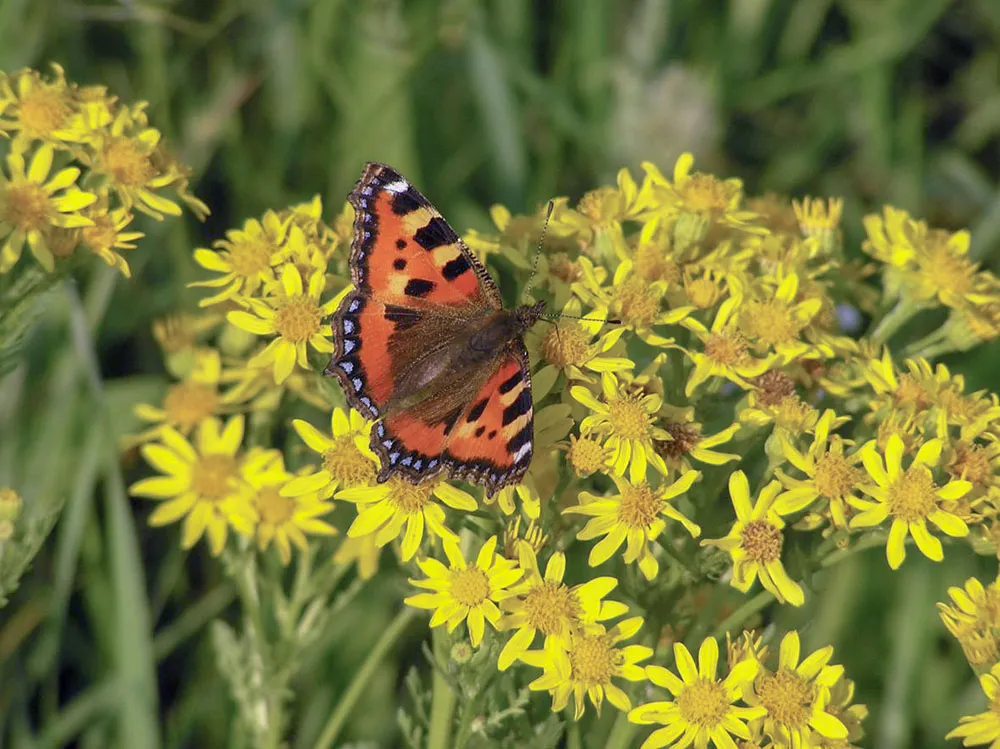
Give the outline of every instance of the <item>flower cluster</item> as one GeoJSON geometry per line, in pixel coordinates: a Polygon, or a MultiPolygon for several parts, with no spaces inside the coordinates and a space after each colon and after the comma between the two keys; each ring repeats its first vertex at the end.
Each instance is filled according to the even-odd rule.
{"type": "Polygon", "coordinates": [[[0,133],[9,139],[10,149],[0,173],[0,274],[7,274],[21,259],[26,244],[37,263],[49,272],[80,249],[94,254],[127,277],[132,273],[122,251],[132,250],[143,234],[131,228],[136,210],[157,219],[181,215],[180,201],[201,218],[209,213],[207,206],[188,191],[189,173],[164,146],[161,132],[150,125],[145,103],[125,104],[101,86],[80,86],[66,80],[63,69],[54,63],[48,77],[31,68],[9,75],[0,73],[0,133]]]}
{"type": "MultiPolygon", "coordinates": [[[[491,654],[494,672],[522,674],[530,690],[550,693],[553,710],[571,706],[576,719],[607,701],[638,725],[656,725],[645,746],[850,747],[859,739],[866,708],[853,704],[853,685],[826,646],[802,658],[798,634],[786,632],[774,654],[739,621],[725,620],[733,640],[721,670],[719,643],[703,635],[723,622],[704,592],[735,602],[751,594],[763,605],[802,606],[810,601],[815,573],[854,550],[883,545],[889,568],[898,569],[910,548],[936,561],[959,539],[993,554],[1000,543],[1000,400],[993,392],[966,392],[965,381],[932,358],[1000,335],[997,279],[967,260],[968,234],[930,229],[894,208],[866,219],[868,263],[846,259],[839,200],[747,198],[739,181],[698,172],[684,154],[669,177],[649,163],[640,182],[624,169],[615,184],[589,192],[575,204],[557,198],[534,282],[537,294],[565,310],[566,318],[526,336],[533,363],[534,460],[523,482],[491,496],[441,475],[418,484],[396,477],[379,482],[380,461],[370,447],[373,424],[348,407],[342,391],[319,374],[333,348],[328,317],[349,289],[350,207],[326,223],[320,200],[268,212],[193,255],[209,276],[193,285],[210,289],[198,312],[161,322],[156,332],[174,380],[160,404],[143,404],[137,411],[152,427],[135,438],[145,459],[162,475],[137,482],[132,493],[161,500],[150,519],[155,526],[182,520],[181,544],[188,548],[204,535],[219,555],[234,534],[275,548],[286,565],[295,547],[321,549],[336,527],[342,532],[329,551],[338,565],[356,562],[363,580],[377,573],[382,550],[390,547],[416,589],[405,601],[454,634],[462,624],[474,649],[491,654]],[[905,321],[939,307],[947,307],[950,323],[928,340],[902,340],[905,321]],[[668,614],[650,603],[666,598],[681,602],[668,614]],[[636,706],[659,686],[670,695],[636,706]],[[687,646],[697,632],[697,662],[687,646]],[[629,604],[607,598],[616,589],[629,604]]],[[[468,235],[470,249],[526,282],[546,212],[522,216],[494,207],[495,232],[468,235]]],[[[981,589],[960,596],[941,613],[977,665],[987,668],[997,661],[993,630],[979,625],[981,589]]],[[[1000,672],[989,677],[988,694],[996,691],[1000,672]]]]}

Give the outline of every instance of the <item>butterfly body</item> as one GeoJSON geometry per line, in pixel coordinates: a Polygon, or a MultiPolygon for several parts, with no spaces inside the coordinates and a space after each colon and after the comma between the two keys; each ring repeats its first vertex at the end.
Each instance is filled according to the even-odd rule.
{"type": "Polygon", "coordinates": [[[446,471],[453,477],[485,485],[490,494],[521,479],[532,456],[532,408],[528,359],[521,336],[541,317],[544,302],[504,310],[497,287],[486,270],[429,202],[398,173],[381,164],[368,164],[349,198],[356,212],[350,267],[355,289],[345,297],[333,318],[336,351],[326,372],[337,376],[351,406],[376,423],[371,434],[371,447],[381,460],[380,482],[396,474],[417,482],[446,471]]]}

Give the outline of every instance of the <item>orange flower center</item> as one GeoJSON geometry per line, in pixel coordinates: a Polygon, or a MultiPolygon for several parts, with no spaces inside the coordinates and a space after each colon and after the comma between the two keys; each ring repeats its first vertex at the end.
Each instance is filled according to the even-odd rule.
{"type": "Polygon", "coordinates": [[[684,289],[690,303],[700,309],[707,309],[714,306],[722,295],[722,288],[715,280],[707,275],[696,277],[687,277],[684,281],[684,289]]]}
{"type": "Polygon", "coordinates": [[[646,529],[658,517],[665,501],[655,494],[647,485],[630,486],[624,490],[618,506],[617,521],[633,529],[646,529]]]}
{"type": "Polygon", "coordinates": [[[28,231],[44,229],[48,224],[48,218],[52,211],[52,205],[49,197],[41,186],[35,183],[28,182],[17,185],[9,185],[3,198],[3,216],[6,221],[22,231],[28,231]]]}
{"type": "Polygon", "coordinates": [[[859,469],[853,467],[844,456],[827,452],[816,462],[815,482],[818,492],[823,496],[829,499],[841,499],[852,492],[864,476],[859,469]]]}
{"type": "Polygon", "coordinates": [[[234,272],[238,275],[247,278],[253,277],[269,268],[271,264],[271,258],[275,248],[269,243],[260,238],[254,238],[248,237],[228,245],[228,260],[234,272]]]}
{"type": "Polygon", "coordinates": [[[779,528],[764,520],[752,520],[746,524],[741,533],[741,547],[752,561],[759,564],[765,564],[780,560],[783,543],[783,537],[779,528]]]}
{"type": "Polygon", "coordinates": [[[577,440],[572,438],[568,454],[568,458],[578,476],[586,476],[603,468],[607,461],[608,455],[606,449],[598,442],[591,439],[584,438],[577,440]]]}
{"type": "Polygon", "coordinates": [[[192,479],[192,488],[201,499],[215,502],[223,499],[231,493],[237,472],[237,464],[235,458],[227,455],[213,454],[200,457],[193,466],[192,479]]]}
{"type": "Polygon", "coordinates": [[[541,352],[545,361],[558,367],[564,368],[568,366],[581,366],[590,359],[592,350],[590,343],[591,336],[579,323],[553,326],[543,337],[541,341],[541,352]]]}
{"type": "Polygon", "coordinates": [[[731,704],[727,697],[725,688],[717,681],[700,678],[693,683],[687,684],[676,698],[676,704],[683,719],[688,723],[707,729],[717,728],[729,712],[731,704]]]}
{"type": "Polygon", "coordinates": [[[275,316],[275,328],[280,336],[291,343],[299,343],[307,341],[320,330],[323,313],[319,308],[308,296],[298,296],[290,298],[279,307],[275,316]]]}
{"type": "Polygon", "coordinates": [[[676,263],[668,257],[662,247],[649,242],[639,244],[635,251],[633,261],[636,275],[648,282],[659,281],[665,281],[671,285],[679,283],[681,275],[680,270],[676,263]]]}
{"type": "Polygon", "coordinates": [[[52,88],[40,87],[29,92],[20,102],[18,118],[21,127],[24,131],[42,136],[47,135],[63,126],[71,111],[66,98],[58,91],[52,88]]]}
{"type": "Polygon", "coordinates": [[[95,224],[81,229],[81,242],[89,249],[94,252],[108,251],[115,247],[118,237],[118,233],[114,222],[108,214],[89,216],[95,224]]]}
{"type": "Polygon", "coordinates": [[[530,626],[534,627],[547,636],[563,632],[569,624],[578,620],[581,614],[581,607],[577,598],[567,586],[561,583],[545,581],[526,595],[524,602],[524,611],[530,626]]]}
{"type": "Polygon", "coordinates": [[[277,488],[267,487],[258,492],[256,498],[256,505],[262,523],[277,527],[282,525],[291,520],[294,515],[296,503],[293,498],[282,497],[277,488]]]}
{"type": "Polygon", "coordinates": [[[757,399],[759,404],[770,407],[778,405],[782,400],[795,393],[795,383],[790,376],[779,370],[772,370],[755,378],[753,383],[757,388],[757,399]]]}
{"type": "Polygon", "coordinates": [[[103,154],[103,163],[104,169],[118,185],[128,188],[142,187],[155,175],[156,171],[146,154],[142,152],[133,140],[124,137],[110,139],[105,148],[103,154]]]}
{"type": "Polygon", "coordinates": [[[774,674],[766,674],[758,679],[755,690],[759,700],[766,709],[768,716],[781,726],[796,729],[805,728],[811,715],[811,711],[814,694],[812,685],[796,673],[787,669],[782,669],[774,674]]]}
{"type": "Polygon", "coordinates": [[[420,484],[414,484],[399,478],[393,478],[388,481],[389,491],[388,498],[398,511],[407,514],[419,513],[431,500],[432,489],[436,487],[437,482],[424,482],[420,484]]]}
{"type": "Polygon", "coordinates": [[[787,306],[778,299],[762,301],[751,301],[746,303],[740,318],[740,327],[746,335],[769,347],[790,343],[796,339],[801,328],[800,323],[793,318],[787,306]]]}
{"type": "Polygon", "coordinates": [[[676,461],[687,454],[695,447],[700,437],[700,429],[697,425],[671,422],[664,425],[664,429],[674,439],[670,440],[661,440],[656,442],[656,448],[663,458],[676,461]]]}
{"type": "Polygon", "coordinates": [[[746,363],[748,359],[747,345],[746,338],[739,331],[727,331],[729,332],[711,334],[704,344],[704,353],[708,358],[725,366],[739,366],[746,363]]]}
{"type": "Polygon", "coordinates": [[[642,440],[649,436],[650,418],[638,396],[629,394],[622,397],[613,399],[608,404],[609,412],[607,418],[614,434],[623,439],[634,440],[642,440]]]}
{"type": "Polygon", "coordinates": [[[988,453],[982,446],[963,441],[956,441],[954,445],[954,454],[947,468],[948,473],[956,477],[970,481],[976,486],[983,487],[992,481],[994,474],[988,453]]]}
{"type": "Polygon", "coordinates": [[[219,397],[214,387],[194,382],[181,382],[168,388],[164,401],[164,409],[168,421],[174,423],[184,432],[188,431],[204,419],[214,414],[219,406],[219,397]]]}
{"type": "Polygon", "coordinates": [[[633,276],[613,288],[614,298],[612,302],[612,308],[625,324],[636,329],[642,329],[650,327],[654,322],[660,307],[660,301],[661,293],[650,287],[648,282],[639,277],[633,276]]]}
{"type": "Polygon", "coordinates": [[[679,193],[687,209],[696,213],[723,213],[728,207],[734,192],[730,186],[710,175],[695,171],[684,183],[679,189],[679,193]]]}
{"type": "Polygon", "coordinates": [[[477,566],[471,566],[464,569],[452,570],[450,579],[452,596],[460,604],[471,607],[479,606],[489,597],[490,591],[489,579],[484,571],[477,566]]]}

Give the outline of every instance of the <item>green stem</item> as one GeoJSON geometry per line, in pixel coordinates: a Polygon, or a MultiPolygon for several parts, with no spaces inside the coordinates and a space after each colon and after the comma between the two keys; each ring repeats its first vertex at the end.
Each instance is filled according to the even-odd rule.
{"type": "Polygon", "coordinates": [[[389,651],[402,635],[416,614],[416,610],[406,606],[394,619],[385,630],[357,672],[327,721],[313,749],[327,749],[334,744],[369,683],[389,651]]]}
{"type": "MultiPolygon", "coordinates": [[[[449,749],[449,740],[451,733],[452,717],[456,702],[457,696],[446,679],[435,667],[432,678],[432,697],[430,723],[427,744],[427,749],[449,749]]],[[[435,660],[440,663],[446,662],[443,651],[446,645],[446,636],[439,627],[432,632],[435,660]]]]}
{"type": "Polygon", "coordinates": [[[726,633],[742,626],[747,620],[774,600],[774,596],[769,592],[765,590],[760,592],[745,602],[728,617],[717,626],[712,636],[716,638],[724,637],[726,633]]]}
{"type": "Polygon", "coordinates": [[[905,298],[901,298],[896,305],[877,325],[870,337],[877,344],[883,344],[897,332],[912,316],[921,310],[921,306],[905,298]]]}
{"type": "Polygon", "coordinates": [[[617,716],[605,745],[605,749],[629,749],[633,738],[637,730],[637,726],[629,722],[626,713],[619,713],[617,716]]]}
{"type": "Polygon", "coordinates": [[[579,725],[579,723],[575,721],[569,723],[567,731],[567,749],[583,749],[579,725]]]}

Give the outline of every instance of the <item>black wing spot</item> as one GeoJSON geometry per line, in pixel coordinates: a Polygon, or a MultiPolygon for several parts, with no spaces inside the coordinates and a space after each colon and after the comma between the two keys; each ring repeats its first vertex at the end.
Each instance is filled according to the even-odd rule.
{"type": "Polygon", "coordinates": [[[523,380],[523,372],[519,368],[514,374],[499,386],[499,391],[501,394],[505,394],[509,392],[523,380]]]}
{"type": "Polygon", "coordinates": [[[428,251],[433,250],[440,246],[452,244],[458,240],[458,236],[456,234],[442,217],[436,216],[430,220],[427,224],[419,229],[414,236],[415,241],[423,248],[428,251]]]}
{"type": "Polygon", "coordinates": [[[507,446],[507,451],[512,454],[516,454],[525,445],[531,443],[532,430],[532,426],[530,422],[516,435],[510,440],[507,446]]]}
{"type": "Polygon", "coordinates": [[[411,279],[406,285],[404,289],[404,295],[420,298],[427,296],[435,287],[435,283],[424,279],[411,279]]]}
{"type": "Polygon", "coordinates": [[[393,261],[393,266],[396,270],[400,270],[400,271],[405,269],[407,265],[407,261],[401,258],[397,258],[397,259],[393,261]]]}
{"type": "Polygon", "coordinates": [[[405,240],[400,238],[396,240],[395,245],[398,250],[404,250],[407,244],[405,240]]]}
{"type": "Polygon", "coordinates": [[[464,255],[460,254],[459,256],[447,262],[442,270],[443,276],[450,281],[455,279],[467,272],[471,267],[470,263],[464,255]]]}
{"type": "Polygon", "coordinates": [[[447,435],[452,431],[461,413],[461,407],[455,409],[444,417],[444,422],[445,426],[444,430],[444,434],[447,435]]]}
{"type": "Polygon", "coordinates": [[[476,438],[478,438],[482,436],[485,431],[485,426],[480,426],[476,428],[475,433],[474,433],[476,438]]]}
{"type": "Polygon", "coordinates": [[[469,412],[467,419],[467,423],[472,423],[478,420],[482,415],[485,410],[489,399],[485,398],[476,403],[469,412]]]}
{"type": "Polygon", "coordinates": [[[421,320],[421,315],[419,311],[395,305],[386,305],[384,316],[386,320],[393,322],[396,330],[405,330],[417,324],[421,320]]]}
{"type": "Polygon", "coordinates": [[[527,413],[531,410],[531,397],[529,389],[524,389],[512,403],[504,409],[503,413],[502,424],[506,426],[521,416],[527,413]]]}
{"type": "Polygon", "coordinates": [[[497,430],[494,429],[489,432],[488,437],[491,440],[495,438],[497,434],[497,430]]]}
{"type": "Polygon", "coordinates": [[[404,215],[412,212],[421,207],[422,202],[418,193],[410,186],[403,192],[395,194],[392,200],[392,209],[395,215],[404,215]]]}

